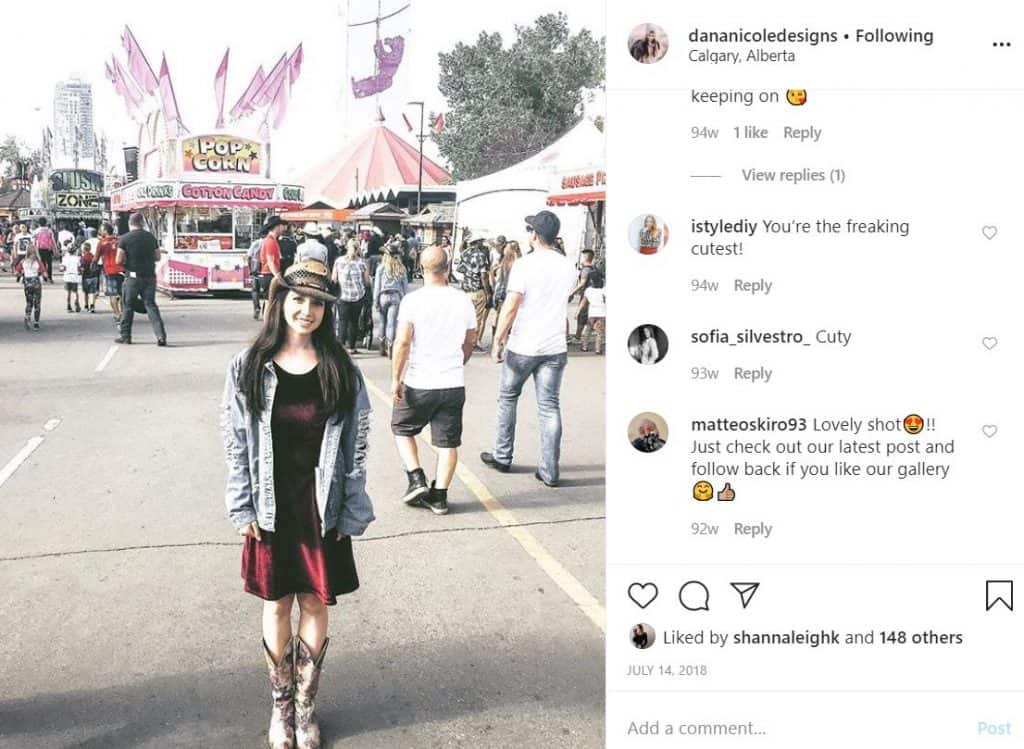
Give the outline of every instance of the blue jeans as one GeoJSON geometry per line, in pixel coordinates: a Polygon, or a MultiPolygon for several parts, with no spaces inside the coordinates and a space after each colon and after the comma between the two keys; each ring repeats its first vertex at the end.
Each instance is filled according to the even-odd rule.
{"type": "Polygon", "coordinates": [[[528,378],[533,375],[536,393],[540,434],[540,457],[538,471],[545,482],[556,482],[559,478],[560,445],[562,430],[560,410],[560,388],[567,361],[567,353],[539,356],[527,356],[506,351],[499,382],[496,441],[493,455],[500,463],[512,464],[518,399],[528,378]]]}
{"type": "Polygon", "coordinates": [[[397,321],[397,316],[402,297],[401,293],[384,291],[380,294],[380,308],[382,320],[383,336],[389,343],[393,343],[396,335],[397,321]]]}

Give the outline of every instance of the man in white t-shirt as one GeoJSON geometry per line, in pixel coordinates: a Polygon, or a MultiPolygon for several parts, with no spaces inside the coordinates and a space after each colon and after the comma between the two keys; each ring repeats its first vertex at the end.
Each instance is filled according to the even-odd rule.
{"type": "Polygon", "coordinates": [[[541,456],[535,477],[551,488],[558,485],[561,432],[560,389],[567,360],[566,325],[569,295],[576,286],[577,274],[573,263],[554,248],[560,229],[559,218],[548,210],[526,218],[532,252],[514,263],[507,284],[507,295],[501,310],[492,348],[492,359],[497,363],[503,363],[499,385],[496,437],[494,451],[481,453],[481,460],[496,471],[509,472],[512,463],[518,398],[527,379],[532,375],[536,384],[541,456]]]}
{"type": "Polygon", "coordinates": [[[404,296],[399,307],[392,359],[392,392],[394,405],[391,425],[398,449],[408,475],[408,488],[402,500],[411,506],[426,507],[438,515],[448,513],[447,494],[458,460],[457,449],[461,444],[465,398],[464,368],[475,346],[477,321],[473,305],[464,293],[448,285],[448,258],[443,248],[431,247],[421,254],[424,282],[423,288],[404,296]],[[438,452],[435,479],[428,488],[425,474],[420,463],[415,438],[429,423],[431,431],[431,442],[438,452]]]}

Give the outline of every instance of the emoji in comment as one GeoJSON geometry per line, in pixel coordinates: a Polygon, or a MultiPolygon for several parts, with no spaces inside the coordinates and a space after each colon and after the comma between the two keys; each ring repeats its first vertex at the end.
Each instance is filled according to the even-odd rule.
{"type": "Polygon", "coordinates": [[[913,435],[919,434],[924,429],[924,420],[919,414],[909,414],[903,421],[903,427],[906,433],[913,435]]]}
{"type": "Polygon", "coordinates": [[[805,104],[807,100],[807,93],[806,89],[788,89],[786,95],[788,103],[794,106],[801,106],[805,104]]]}

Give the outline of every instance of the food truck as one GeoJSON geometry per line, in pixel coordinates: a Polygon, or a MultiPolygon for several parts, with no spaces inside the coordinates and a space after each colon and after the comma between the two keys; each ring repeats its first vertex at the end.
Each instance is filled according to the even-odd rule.
{"type": "Polygon", "coordinates": [[[130,213],[143,212],[148,228],[156,235],[164,254],[157,267],[158,289],[173,296],[249,289],[248,249],[269,217],[277,212],[302,208],[303,187],[272,182],[269,167],[269,143],[229,133],[218,132],[163,140],[140,154],[139,179],[111,192],[111,210],[123,225],[130,213]]]}

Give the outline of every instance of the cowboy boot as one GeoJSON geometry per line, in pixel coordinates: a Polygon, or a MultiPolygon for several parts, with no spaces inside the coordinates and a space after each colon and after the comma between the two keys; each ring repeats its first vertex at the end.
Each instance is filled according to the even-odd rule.
{"type": "Polygon", "coordinates": [[[310,650],[300,637],[295,637],[295,723],[296,749],[320,749],[321,745],[320,729],[314,713],[314,702],[317,694],[322,663],[329,643],[329,638],[325,638],[319,657],[314,660],[310,650]]]}
{"type": "Polygon", "coordinates": [[[295,713],[294,695],[295,697],[293,650],[293,641],[290,639],[280,660],[276,665],[264,640],[265,657],[269,673],[273,702],[272,714],[268,734],[268,745],[273,749],[295,749],[294,717],[295,713]]]}

